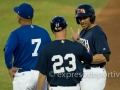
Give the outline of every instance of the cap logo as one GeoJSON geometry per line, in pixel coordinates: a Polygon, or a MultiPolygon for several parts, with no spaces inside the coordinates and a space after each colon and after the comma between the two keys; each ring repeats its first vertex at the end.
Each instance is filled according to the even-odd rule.
{"type": "Polygon", "coordinates": [[[56,23],[55,26],[55,30],[62,30],[62,27],[58,27],[60,26],[59,23],[56,23]]]}
{"type": "Polygon", "coordinates": [[[19,11],[18,12],[19,14],[19,11]]]}
{"type": "Polygon", "coordinates": [[[30,16],[27,17],[30,18],[30,16]]]}
{"type": "Polygon", "coordinates": [[[83,9],[77,9],[77,14],[84,13],[85,13],[85,10],[83,9]]]}
{"type": "Polygon", "coordinates": [[[54,24],[57,26],[55,27],[59,27],[59,23],[54,24]]]}

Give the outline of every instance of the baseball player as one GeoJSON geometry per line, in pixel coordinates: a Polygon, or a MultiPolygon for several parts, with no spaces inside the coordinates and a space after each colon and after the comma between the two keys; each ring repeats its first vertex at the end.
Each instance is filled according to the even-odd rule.
{"type": "MultiPolygon", "coordinates": [[[[21,5],[14,8],[14,10],[18,15],[18,21],[21,26],[12,32],[11,33],[8,39],[4,48],[5,62],[7,68],[11,78],[12,78],[13,82],[13,90],[36,90],[37,81],[38,79],[39,71],[34,70],[36,63],[38,59],[38,55],[40,54],[41,50],[45,44],[51,42],[50,36],[49,35],[47,31],[41,27],[32,24],[32,20],[34,15],[34,11],[33,7],[29,4],[25,3],[22,3],[21,5]],[[12,55],[14,55],[14,59],[12,63],[12,55]]],[[[47,86],[44,86],[46,87],[42,90],[47,90],[47,86]]]]}
{"type": "Polygon", "coordinates": [[[86,62],[83,62],[83,64],[84,70],[83,68],[84,75],[81,82],[80,81],[81,90],[103,90],[105,86],[106,82],[106,71],[104,67],[105,66],[107,61],[109,61],[110,51],[107,41],[107,38],[101,27],[99,25],[95,24],[95,12],[92,6],[88,4],[82,4],[78,6],[75,11],[75,16],[77,24],[80,24],[82,27],[83,28],[81,32],[80,31],[80,35],[76,33],[74,33],[72,34],[72,38],[73,40],[77,40],[79,42],[81,41],[88,50],[89,51],[91,51],[93,55],[93,62],[90,64],[86,62]]]}
{"type": "Polygon", "coordinates": [[[82,45],[76,42],[72,42],[72,41],[66,39],[66,35],[67,29],[66,31],[67,24],[66,20],[61,16],[56,16],[51,20],[50,24],[52,32],[55,34],[55,40],[52,42],[46,45],[45,46],[42,50],[40,57],[38,61],[37,66],[36,66],[41,73],[39,76],[37,90],[41,90],[43,83],[47,76],[47,80],[49,84],[50,85],[49,90],[80,90],[80,88],[79,83],[82,77],[83,71],[82,65],[81,64],[81,60],[85,61],[86,62],[91,63],[92,61],[92,54],[91,56],[88,52],[87,54],[87,49],[82,45]],[[74,49],[73,47],[74,45],[74,49]]]}

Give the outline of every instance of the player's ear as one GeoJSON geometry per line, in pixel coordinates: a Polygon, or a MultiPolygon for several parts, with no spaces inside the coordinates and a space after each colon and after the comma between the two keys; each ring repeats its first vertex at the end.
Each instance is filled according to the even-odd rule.
{"type": "Polygon", "coordinates": [[[17,16],[18,20],[19,25],[20,24],[22,23],[20,23],[21,19],[19,15],[17,16]]]}
{"type": "Polygon", "coordinates": [[[18,14],[17,18],[20,19],[21,18],[18,14]]]}

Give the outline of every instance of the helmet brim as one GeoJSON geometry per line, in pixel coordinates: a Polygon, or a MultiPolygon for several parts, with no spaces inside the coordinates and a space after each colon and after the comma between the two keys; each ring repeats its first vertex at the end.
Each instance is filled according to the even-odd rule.
{"type": "Polygon", "coordinates": [[[84,14],[76,14],[75,18],[87,16],[91,16],[92,15],[84,14]]]}

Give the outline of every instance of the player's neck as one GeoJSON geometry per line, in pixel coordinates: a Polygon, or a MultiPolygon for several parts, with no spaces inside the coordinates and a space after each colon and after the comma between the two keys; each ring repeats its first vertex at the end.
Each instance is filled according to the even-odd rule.
{"type": "Polygon", "coordinates": [[[91,24],[86,30],[88,30],[92,28],[98,24],[93,23],[95,24],[91,24]]]}
{"type": "Polygon", "coordinates": [[[55,37],[55,40],[65,40],[67,38],[65,37],[57,37],[59,36],[55,37]]]}
{"type": "Polygon", "coordinates": [[[58,38],[60,39],[56,38],[55,40],[66,40],[66,38],[58,38]]]}
{"type": "Polygon", "coordinates": [[[32,20],[30,19],[31,20],[27,19],[21,19],[20,22],[21,26],[28,25],[32,25],[32,20]]]}
{"type": "Polygon", "coordinates": [[[32,22],[24,22],[20,23],[22,25],[20,26],[28,25],[32,25],[32,22]]]}
{"type": "Polygon", "coordinates": [[[32,25],[32,19],[26,19],[21,17],[20,17],[19,16],[18,21],[21,25],[21,26],[28,25],[32,25]]]}
{"type": "Polygon", "coordinates": [[[55,39],[58,40],[65,40],[66,38],[66,30],[61,30],[63,31],[53,33],[55,34],[55,39]]]}

